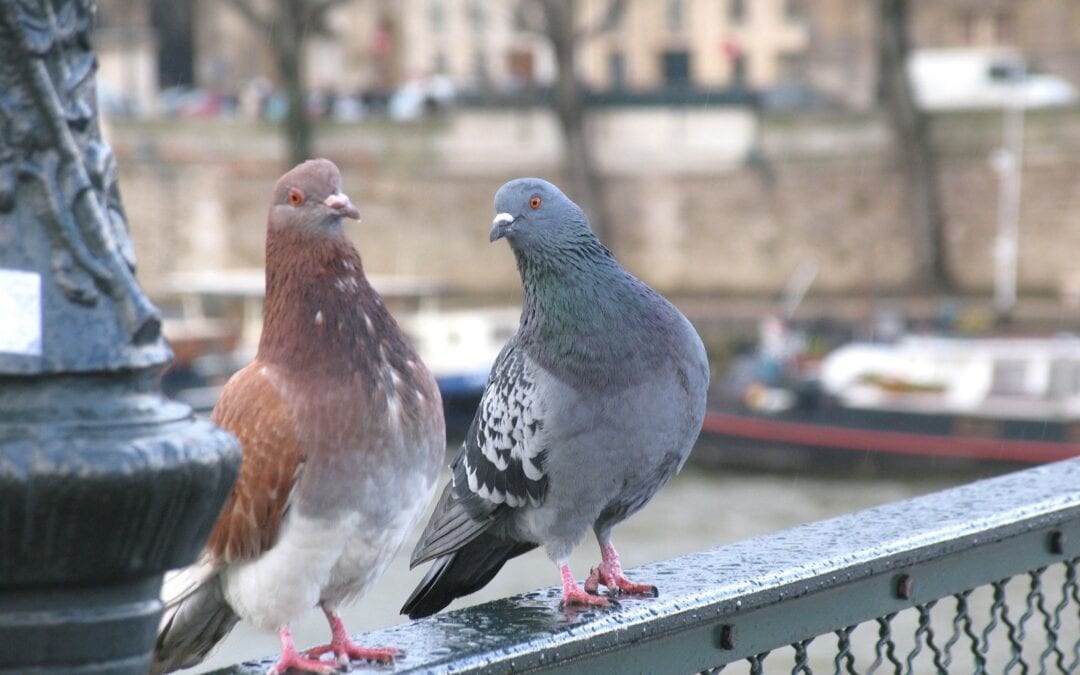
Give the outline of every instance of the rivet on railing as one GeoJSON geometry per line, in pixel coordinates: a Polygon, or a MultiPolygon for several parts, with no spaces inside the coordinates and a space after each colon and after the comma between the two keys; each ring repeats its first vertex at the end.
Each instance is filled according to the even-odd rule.
{"type": "Polygon", "coordinates": [[[1059,530],[1051,531],[1049,538],[1049,546],[1051,553],[1058,555],[1063,554],[1065,550],[1066,538],[1065,533],[1059,530]]]}
{"type": "Polygon", "coordinates": [[[897,577],[895,585],[895,594],[897,598],[907,600],[911,598],[913,594],[913,586],[914,582],[911,576],[906,574],[902,574],[897,577]]]}
{"type": "Polygon", "coordinates": [[[735,626],[731,624],[723,624],[718,628],[717,642],[720,648],[726,650],[731,650],[735,648],[735,626]]]}

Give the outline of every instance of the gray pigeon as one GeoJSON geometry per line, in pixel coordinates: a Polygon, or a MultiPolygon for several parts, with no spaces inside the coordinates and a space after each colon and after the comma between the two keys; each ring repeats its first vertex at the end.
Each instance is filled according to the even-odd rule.
{"type": "Polygon", "coordinates": [[[601,583],[614,594],[657,594],[654,586],[631,582],[623,574],[611,537],[612,527],[642,508],[684,463],[701,429],[710,372],[703,343],[687,319],[670,303],[623,268],[593,234],[581,209],[550,183],[533,177],[508,181],[495,195],[496,212],[489,240],[507,239],[514,254],[525,291],[519,329],[500,352],[461,450],[451,466],[453,474],[411,558],[411,565],[436,560],[401,610],[413,619],[431,614],[488,583],[507,560],[542,545],[561,572],[564,605],[609,605],[609,599],[596,594],[601,583]],[[569,555],[591,526],[599,543],[602,560],[582,589],[568,566],[569,555]]]}

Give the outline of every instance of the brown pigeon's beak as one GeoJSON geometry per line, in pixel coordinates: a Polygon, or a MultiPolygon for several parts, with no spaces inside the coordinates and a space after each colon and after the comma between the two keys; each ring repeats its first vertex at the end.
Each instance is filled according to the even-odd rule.
{"type": "Polygon", "coordinates": [[[338,192],[327,197],[323,203],[338,215],[347,217],[359,220],[359,210],[344,193],[338,192]]]}
{"type": "Polygon", "coordinates": [[[505,236],[509,233],[511,226],[515,220],[514,216],[508,213],[500,213],[494,218],[488,241],[493,242],[505,236]]]}

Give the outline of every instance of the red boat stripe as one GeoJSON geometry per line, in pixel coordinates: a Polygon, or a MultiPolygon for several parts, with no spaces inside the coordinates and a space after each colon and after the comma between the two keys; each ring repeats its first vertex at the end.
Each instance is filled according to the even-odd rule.
{"type": "Polygon", "coordinates": [[[768,420],[716,412],[707,412],[703,425],[703,431],[739,438],[859,451],[1032,463],[1051,462],[1080,455],[1080,445],[1076,444],[1008,439],[951,436],[846,428],[813,424],[768,420]]]}

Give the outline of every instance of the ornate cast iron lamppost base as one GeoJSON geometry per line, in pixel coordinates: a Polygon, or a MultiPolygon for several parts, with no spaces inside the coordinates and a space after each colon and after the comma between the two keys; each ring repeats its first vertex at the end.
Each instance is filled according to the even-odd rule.
{"type": "Polygon", "coordinates": [[[237,473],[240,452],[231,436],[194,417],[187,406],[166,400],[160,393],[159,372],[172,356],[160,333],[160,316],[134,280],[134,263],[111,150],[100,138],[95,104],[95,59],[88,41],[94,6],[85,0],[0,0],[0,673],[146,673],[162,607],[158,597],[163,572],[194,560],[237,473]]]}

